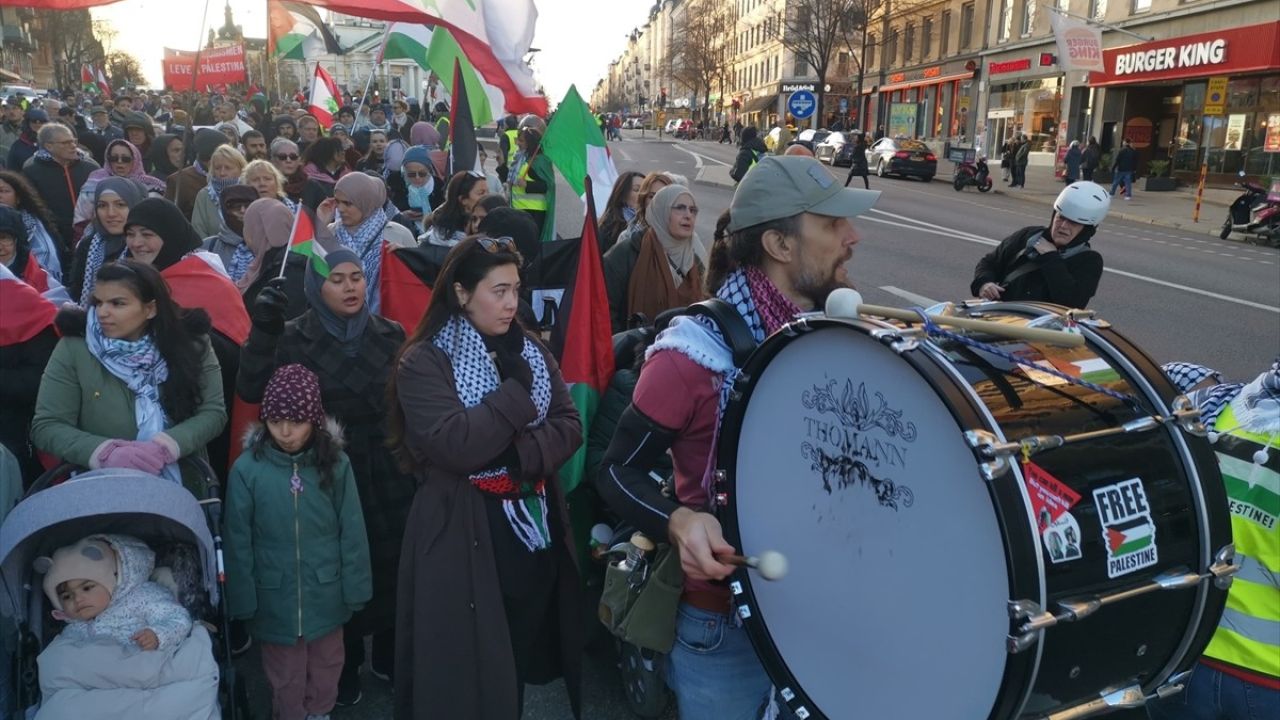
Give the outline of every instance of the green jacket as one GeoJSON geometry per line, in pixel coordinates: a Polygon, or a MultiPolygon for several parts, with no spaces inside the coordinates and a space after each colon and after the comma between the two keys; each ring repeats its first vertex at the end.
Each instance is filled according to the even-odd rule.
{"type": "MultiPolygon", "coordinates": [[[[372,579],[366,530],[353,472],[345,453],[340,454],[330,489],[322,489],[312,449],[290,456],[267,442],[260,455],[248,446],[232,468],[227,488],[224,533],[228,607],[231,617],[247,619],[250,633],[262,642],[292,646],[300,636],[310,642],[344,625],[372,596],[372,579]],[[289,487],[295,468],[304,485],[302,492],[294,496],[289,487]]],[[[254,439],[266,429],[257,428],[254,439]]]]}
{"type": "MultiPolygon", "coordinates": [[[[113,375],[91,354],[83,337],[64,336],[54,349],[40,384],[30,436],[35,447],[76,465],[94,467],[94,454],[102,444],[112,439],[136,439],[138,430],[134,406],[135,397],[124,382],[113,375]]],[[[207,337],[202,337],[201,402],[192,416],[166,429],[164,434],[177,443],[179,458],[195,455],[202,456],[208,443],[221,433],[227,421],[220,368],[207,337]]],[[[191,471],[184,466],[184,481],[191,471]]]]}

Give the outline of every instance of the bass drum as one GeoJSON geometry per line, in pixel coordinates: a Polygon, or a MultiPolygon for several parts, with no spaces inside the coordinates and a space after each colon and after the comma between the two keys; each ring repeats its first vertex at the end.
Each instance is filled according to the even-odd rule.
{"type": "MultiPolygon", "coordinates": [[[[737,610],[782,697],[799,718],[1006,719],[1022,717],[1078,718],[1173,691],[1204,648],[1221,615],[1230,574],[1231,540],[1227,504],[1215,458],[1193,413],[1187,413],[1156,364],[1102,321],[1079,325],[1087,345],[1070,349],[1016,340],[992,340],[991,345],[1034,364],[1029,369],[995,353],[884,322],[811,317],[796,321],[765,341],[745,365],[726,409],[717,459],[717,501],[727,540],[746,555],[777,549],[789,558],[789,575],[772,584],[741,571],[730,580],[737,610]],[[1032,436],[1063,436],[1061,448],[1046,437],[1026,459],[1017,449],[1032,436]]],[[[1054,321],[1061,307],[988,302],[967,308],[969,315],[1016,325],[1054,321]]]]}

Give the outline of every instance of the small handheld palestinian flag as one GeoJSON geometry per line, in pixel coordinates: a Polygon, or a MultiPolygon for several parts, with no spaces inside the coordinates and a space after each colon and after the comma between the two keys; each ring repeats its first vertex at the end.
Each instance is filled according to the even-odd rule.
{"type": "MultiPolygon", "coordinates": [[[[310,258],[312,265],[320,275],[327,277],[330,270],[325,259],[327,253],[321,244],[316,240],[315,225],[315,220],[309,208],[299,203],[288,245],[289,252],[294,252],[310,258]]],[[[282,263],[278,277],[283,277],[288,259],[287,252],[282,263]]]]}

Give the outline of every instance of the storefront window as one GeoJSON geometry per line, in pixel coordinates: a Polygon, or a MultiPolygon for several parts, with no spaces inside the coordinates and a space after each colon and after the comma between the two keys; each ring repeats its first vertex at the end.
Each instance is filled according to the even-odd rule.
{"type": "Polygon", "coordinates": [[[1026,80],[1016,83],[993,86],[989,106],[989,115],[1001,116],[1002,123],[988,123],[989,132],[1001,132],[989,138],[989,143],[997,147],[1012,133],[1025,133],[1031,141],[1033,152],[1052,152],[1056,150],[1056,136],[1061,104],[1061,77],[1026,80]]]}
{"type": "Polygon", "coordinates": [[[1271,116],[1280,110],[1280,76],[1234,78],[1228,82],[1226,104],[1219,114],[1205,115],[1204,101],[1206,90],[1204,81],[1185,85],[1173,164],[1175,170],[1195,172],[1205,163],[1210,174],[1235,174],[1242,170],[1251,175],[1266,176],[1280,172],[1280,153],[1266,153],[1264,143],[1271,116]]]}

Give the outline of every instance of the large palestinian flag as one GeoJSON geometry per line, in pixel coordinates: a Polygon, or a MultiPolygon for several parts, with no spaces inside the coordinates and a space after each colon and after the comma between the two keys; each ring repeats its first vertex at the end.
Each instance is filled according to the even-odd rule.
{"type": "Polygon", "coordinates": [[[268,48],[269,56],[276,59],[309,60],[324,54],[341,54],[341,48],[336,38],[330,31],[315,8],[307,4],[285,0],[267,0],[269,29],[268,48]]]}

